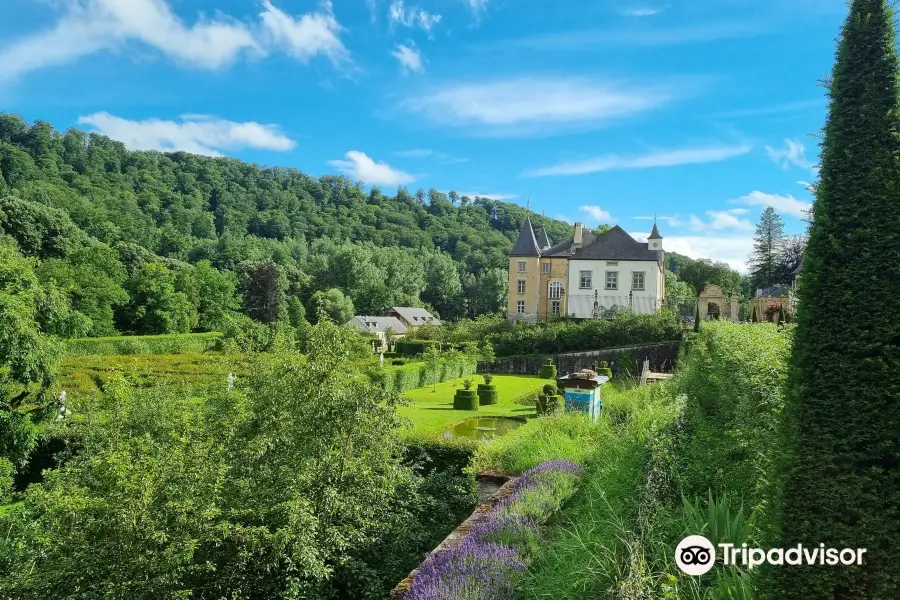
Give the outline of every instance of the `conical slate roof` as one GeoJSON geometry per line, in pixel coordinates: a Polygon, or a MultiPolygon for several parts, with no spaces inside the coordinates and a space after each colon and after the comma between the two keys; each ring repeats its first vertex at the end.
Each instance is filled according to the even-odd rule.
{"type": "Polygon", "coordinates": [[[540,247],[537,242],[530,218],[527,216],[521,230],[517,240],[512,250],[509,254],[511,256],[532,256],[537,257],[541,256],[540,247]]]}
{"type": "Polygon", "coordinates": [[[545,229],[541,229],[537,236],[537,240],[541,251],[547,250],[551,247],[551,243],[548,235],[545,229]]]}
{"type": "Polygon", "coordinates": [[[659,232],[657,226],[656,222],[654,220],[654,224],[650,235],[647,239],[662,239],[662,237],[659,232]]]}

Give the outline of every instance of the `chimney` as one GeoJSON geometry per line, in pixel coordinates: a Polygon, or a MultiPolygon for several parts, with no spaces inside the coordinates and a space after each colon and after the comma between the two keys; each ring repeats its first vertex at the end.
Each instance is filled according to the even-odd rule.
{"type": "Polygon", "coordinates": [[[574,236],[573,243],[576,245],[581,245],[583,240],[583,223],[575,223],[574,228],[574,236]]]}

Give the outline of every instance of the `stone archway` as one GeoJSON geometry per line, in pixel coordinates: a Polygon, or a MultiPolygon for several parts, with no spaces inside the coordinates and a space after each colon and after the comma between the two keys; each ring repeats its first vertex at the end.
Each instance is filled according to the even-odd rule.
{"type": "Polygon", "coordinates": [[[735,323],[738,319],[738,295],[731,295],[730,301],[726,301],[726,297],[723,289],[719,285],[710,284],[705,287],[698,299],[700,316],[702,321],[708,318],[724,318],[727,314],[735,323]]]}

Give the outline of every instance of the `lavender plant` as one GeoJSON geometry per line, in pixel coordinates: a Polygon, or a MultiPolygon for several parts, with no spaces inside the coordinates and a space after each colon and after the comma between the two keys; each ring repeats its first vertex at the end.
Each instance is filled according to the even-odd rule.
{"type": "Polygon", "coordinates": [[[553,460],[545,462],[526,472],[517,480],[511,493],[499,501],[483,520],[474,525],[460,545],[433,554],[426,560],[406,595],[404,600],[504,600],[514,598],[517,577],[525,571],[527,560],[533,553],[539,540],[539,525],[555,512],[574,491],[580,476],[580,467],[571,461],[553,460]]]}

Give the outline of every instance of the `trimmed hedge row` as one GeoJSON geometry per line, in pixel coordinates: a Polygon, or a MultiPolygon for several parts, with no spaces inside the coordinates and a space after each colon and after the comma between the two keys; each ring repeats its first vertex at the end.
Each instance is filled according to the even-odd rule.
{"type": "Polygon", "coordinates": [[[113,355],[149,355],[199,353],[214,350],[223,333],[209,332],[207,333],[159,335],[143,336],[124,336],[89,338],[79,338],[66,340],[63,344],[63,354],[68,356],[113,355]]]}
{"type": "Polygon", "coordinates": [[[439,347],[439,342],[432,340],[401,340],[396,342],[395,347],[396,353],[405,356],[417,356],[423,354],[428,347],[439,347]]]}
{"type": "Polygon", "coordinates": [[[376,368],[369,370],[369,376],[375,384],[380,385],[388,391],[401,392],[425,387],[433,383],[437,375],[437,381],[441,382],[474,375],[476,371],[477,363],[476,359],[466,356],[462,356],[454,360],[450,359],[444,360],[438,368],[436,373],[424,363],[420,362],[380,369],[376,368]]]}
{"type": "Polygon", "coordinates": [[[517,325],[513,331],[491,334],[487,339],[492,343],[497,357],[537,354],[553,354],[648,344],[681,339],[683,332],[682,319],[675,313],[668,310],[661,310],[653,314],[638,314],[628,311],[619,314],[616,318],[579,321],[564,321],[517,325]]]}

